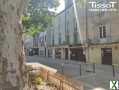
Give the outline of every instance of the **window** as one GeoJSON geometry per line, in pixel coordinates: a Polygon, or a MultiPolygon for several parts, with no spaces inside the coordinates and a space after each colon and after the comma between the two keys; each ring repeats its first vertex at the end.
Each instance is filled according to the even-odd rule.
{"type": "Polygon", "coordinates": [[[104,25],[100,25],[99,30],[100,34],[100,38],[106,38],[106,26],[104,25]]]}

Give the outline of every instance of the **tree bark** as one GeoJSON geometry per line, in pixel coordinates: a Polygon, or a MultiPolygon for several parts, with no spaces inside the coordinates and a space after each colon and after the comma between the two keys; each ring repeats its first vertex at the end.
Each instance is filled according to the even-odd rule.
{"type": "Polygon", "coordinates": [[[25,62],[25,57],[23,48],[22,37],[22,27],[20,19],[21,15],[22,15],[24,2],[23,0],[0,0],[0,90],[31,90],[28,87],[28,83],[26,71],[25,62]]]}

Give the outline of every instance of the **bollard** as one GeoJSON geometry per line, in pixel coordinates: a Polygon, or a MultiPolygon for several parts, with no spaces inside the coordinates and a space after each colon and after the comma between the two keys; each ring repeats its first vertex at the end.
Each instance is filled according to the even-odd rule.
{"type": "Polygon", "coordinates": [[[62,63],[61,66],[62,74],[64,74],[64,68],[63,70],[64,66],[64,63],[62,63]]]}
{"type": "Polygon", "coordinates": [[[113,77],[115,77],[115,70],[114,65],[112,65],[113,73],[113,77]]]}
{"type": "Polygon", "coordinates": [[[95,63],[93,63],[93,73],[97,72],[95,70],[95,63]]]}
{"type": "Polygon", "coordinates": [[[80,72],[79,70],[80,76],[82,76],[81,65],[82,64],[79,64],[79,68],[80,72]]]}

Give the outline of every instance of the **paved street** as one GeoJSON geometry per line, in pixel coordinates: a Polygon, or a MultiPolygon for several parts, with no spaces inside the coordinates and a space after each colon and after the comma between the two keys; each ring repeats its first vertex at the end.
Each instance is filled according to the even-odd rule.
{"type": "Polygon", "coordinates": [[[92,64],[85,64],[80,62],[64,60],[54,60],[50,58],[45,58],[37,56],[32,56],[34,57],[27,57],[27,61],[30,62],[39,62],[39,63],[47,65],[54,68],[58,69],[58,72],[75,80],[79,80],[83,82],[85,86],[85,90],[89,90],[99,87],[103,88],[107,90],[109,90],[109,81],[112,80],[119,80],[119,67],[115,67],[115,74],[114,76],[116,77],[113,77],[113,70],[112,66],[104,65],[95,65],[95,66],[92,64]]]}

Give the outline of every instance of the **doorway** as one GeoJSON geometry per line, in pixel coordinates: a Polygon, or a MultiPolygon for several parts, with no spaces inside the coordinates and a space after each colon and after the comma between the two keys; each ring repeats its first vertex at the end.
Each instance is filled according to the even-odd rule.
{"type": "Polygon", "coordinates": [[[65,48],[65,59],[68,60],[68,48],[65,48]]]}
{"type": "Polygon", "coordinates": [[[102,64],[111,65],[112,65],[112,48],[103,48],[101,49],[102,55],[102,64]]]}
{"type": "Polygon", "coordinates": [[[83,48],[71,48],[71,53],[72,51],[71,56],[72,61],[73,60],[77,60],[82,62],[86,62],[86,57],[83,51],[83,48]]]}

